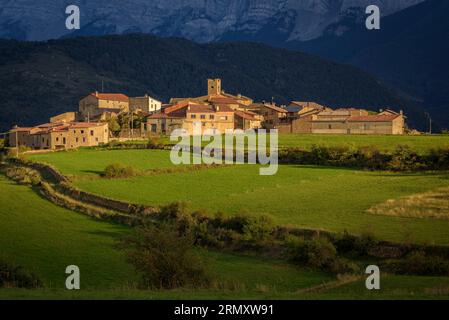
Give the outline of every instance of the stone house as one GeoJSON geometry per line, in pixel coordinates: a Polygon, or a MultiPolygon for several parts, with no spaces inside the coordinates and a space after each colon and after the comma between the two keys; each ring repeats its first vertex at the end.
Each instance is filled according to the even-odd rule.
{"type": "Polygon", "coordinates": [[[107,123],[68,122],[61,122],[57,123],[49,123],[27,128],[14,127],[9,133],[9,143],[11,147],[24,146],[34,149],[47,149],[51,150],[60,149],[71,149],[81,147],[97,146],[101,144],[109,142],[109,131],[107,123]]]}
{"type": "Polygon", "coordinates": [[[147,117],[147,122],[142,124],[142,132],[146,132],[150,134],[161,135],[169,135],[176,129],[181,129],[185,118],[174,115],[170,115],[162,112],[163,113],[156,113],[151,115],[147,117]]]}
{"type": "Polygon", "coordinates": [[[129,110],[132,111],[140,111],[146,113],[150,113],[150,114],[158,111],[161,110],[162,104],[162,102],[146,94],[145,96],[141,97],[130,97],[129,100],[129,110]]]}
{"type": "Polygon", "coordinates": [[[114,113],[127,112],[129,111],[129,99],[127,95],[116,93],[101,93],[95,92],[81,99],[79,103],[79,112],[82,119],[88,121],[92,118],[97,117],[104,113],[110,112],[114,113]]]}
{"type": "Polygon", "coordinates": [[[233,95],[225,92],[222,88],[222,84],[221,79],[207,79],[207,95],[202,96],[198,97],[178,98],[170,98],[170,104],[173,105],[190,102],[193,103],[204,104],[202,103],[211,104],[225,104],[235,109],[240,109],[248,106],[254,103],[252,99],[241,94],[233,95]]]}
{"type": "Polygon", "coordinates": [[[259,114],[263,119],[262,126],[266,129],[273,129],[277,128],[281,124],[287,122],[287,115],[288,113],[286,109],[279,107],[272,103],[255,103],[249,106],[253,112],[259,114]]]}

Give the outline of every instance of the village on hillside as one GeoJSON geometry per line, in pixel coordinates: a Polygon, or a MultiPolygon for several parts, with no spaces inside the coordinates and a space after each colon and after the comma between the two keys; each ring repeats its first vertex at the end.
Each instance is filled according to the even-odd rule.
{"type": "Polygon", "coordinates": [[[405,117],[402,111],[397,112],[388,108],[375,112],[353,108],[332,109],[314,102],[293,101],[287,106],[279,106],[272,102],[256,102],[252,99],[241,94],[233,95],[222,90],[221,79],[207,79],[207,95],[196,97],[172,98],[167,105],[147,95],[140,97],[129,97],[120,93],[92,93],[80,100],[78,111],[64,113],[50,118],[49,123],[39,125],[32,127],[13,127],[9,133],[9,146],[14,147],[22,146],[34,149],[70,149],[104,144],[115,138],[130,139],[138,139],[147,138],[153,135],[169,135],[174,129],[185,129],[190,135],[194,132],[203,132],[207,129],[223,133],[227,130],[268,129],[276,129],[281,133],[346,134],[377,135],[402,135],[405,131],[405,117]],[[114,129],[115,119],[124,115],[130,120],[130,124],[118,130],[114,129]],[[138,128],[134,126],[133,117],[142,119],[138,128]]]}

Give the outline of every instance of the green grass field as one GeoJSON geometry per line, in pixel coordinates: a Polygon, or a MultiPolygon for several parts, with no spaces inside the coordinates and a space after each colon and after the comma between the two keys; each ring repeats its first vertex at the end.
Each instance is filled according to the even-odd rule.
{"type": "MultiPolygon", "coordinates": [[[[91,192],[140,203],[162,204],[174,201],[185,201],[193,208],[230,213],[270,214],[277,223],[335,231],[372,232],[382,239],[443,244],[449,244],[449,220],[403,218],[368,214],[367,209],[384,201],[431,190],[449,185],[449,173],[396,174],[335,168],[282,165],[277,175],[266,177],[258,175],[258,166],[239,165],[198,171],[140,176],[130,179],[105,180],[99,175],[108,164],[119,162],[143,170],[171,167],[168,151],[150,150],[99,150],[83,149],[76,151],[52,153],[28,156],[33,160],[53,164],[65,174],[74,177],[76,186],[91,192]]],[[[56,206],[39,197],[31,188],[17,185],[0,177],[1,190],[0,197],[0,247],[4,256],[39,274],[48,287],[38,290],[0,289],[0,299],[179,299],[449,299],[449,277],[382,276],[380,293],[365,290],[364,279],[336,287],[305,292],[304,288],[310,288],[336,279],[323,273],[294,267],[283,261],[271,261],[266,259],[201,250],[201,254],[209,262],[211,271],[219,281],[238,284],[236,290],[224,289],[191,290],[187,289],[150,291],[134,289],[137,276],[122,254],[114,246],[119,236],[129,231],[126,227],[98,221],[56,206]],[[69,264],[77,264],[81,266],[83,291],[75,292],[64,291],[65,267],[69,264]]]]}
{"type": "Polygon", "coordinates": [[[83,190],[113,198],[142,204],[161,205],[176,201],[186,201],[193,209],[205,209],[212,213],[219,211],[229,214],[242,213],[271,215],[278,224],[341,232],[345,230],[355,233],[371,232],[382,239],[396,241],[410,241],[424,243],[449,244],[449,220],[403,218],[370,214],[366,211],[373,206],[383,202],[449,185],[449,173],[435,173],[399,174],[353,170],[349,169],[284,165],[280,166],[277,174],[273,176],[260,176],[256,165],[239,165],[200,171],[143,176],[127,179],[110,180],[102,179],[97,175],[84,180],[83,175],[90,162],[97,171],[113,162],[120,162],[132,165],[137,163],[140,168],[169,165],[166,161],[169,157],[169,151],[141,150],[100,151],[81,150],[77,152],[65,152],[42,155],[33,155],[31,159],[50,163],[61,169],[63,173],[78,175],[75,184],[83,190]],[[124,153],[128,153],[128,158],[124,157],[124,153]]]}
{"type": "Polygon", "coordinates": [[[40,154],[29,156],[30,159],[37,161],[51,164],[58,168],[64,175],[83,176],[97,176],[104,170],[107,165],[116,162],[122,163],[133,167],[140,170],[145,170],[159,168],[165,168],[173,166],[167,152],[163,152],[159,150],[105,150],[83,149],[78,149],[65,152],[60,152],[40,154]]]}
{"type": "Polygon", "coordinates": [[[308,150],[314,145],[333,147],[343,146],[354,147],[362,147],[373,146],[382,151],[389,151],[393,150],[400,145],[407,145],[414,150],[418,152],[423,153],[431,149],[444,148],[449,148],[449,135],[433,135],[411,136],[401,136],[359,135],[353,135],[349,136],[343,135],[293,134],[281,134],[279,137],[279,147],[298,147],[308,150]]]}
{"type": "MultiPolygon", "coordinates": [[[[315,145],[330,147],[366,147],[373,146],[382,151],[392,151],[400,145],[406,145],[420,153],[424,153],[432,149],[443,148],[449,148],[449,135],[439,135],[403,136],[365,135],[351,135],[295,134],[279,134],[278,144],[279,148],[300,148],[306,150],[310,150],[315,145]]],[[[171,142],[169,137],[162,137],[157,139],[159,143],[172,145],[176,142],[171,142]]],[[[131,141],[130,144],[144,143],[147,141],[131,141]]],[[[203,147],[210,142],[202,142],[203,147]]],[[[269,143],[269,139],[266,141],[269,143]]]]}
{"type": "MultiPolygon", "coordinates": [[[[0,176],[0,241],[1,257],[36,273],[45,284],[45,289],[32,290],[0,289],[0,299],[14,298],[16,293],[21,297],[63,297],[82,298],[91,295],[111,297],[117,292],[134,288],[138,278],[132,266],[127,263],[122,253],[115,246],[117,239],[130,230],[127,227],[95,220],[85,216],[56,206],[41,197],[29,187],[18,185],[0,176]],[[65,267],[72,264],[80,266],[82,291],[75,293],[69,293],[63,289],[65,284],[65,267]]],[[[234,283],[250,296],[258,295],[259,288],[266,288],[269,294],[289,294],[299,289],[320,284],[334,278],[321,272],[303,270],[281,261],[269,261],[265,259],[201,250],[201,254],[210,265],[211,272],[217,280],[227,283],[234,283]]],[[[135,297],[144,296],[171,296],[170,291],[160,292],[138,291],[134,289],[135,297]]],[[[194,298],[194,291],[181,292],[181,298],[194,298]]],[[[224,293],[217,290],[216,295],[239,295],[239,292],[224,293]]]]}
{"type": "MultiPolygon", "coordinates": [[[[428,152],[429,150],[441,148],[449,148],[449,135],[430,135],[412,136],[360,135],[304,134],[279,134],[278,144],[279,148],[298,148],[306,150],[310,150],[314,145],[330,147],[349,147],[353,148],[364,147],[375,147],[381,151],[391,151],[402,145],[407,145],[412,149],[420,153],[428,152]]],[[[166,145],[173,145],[177,142],[170,141],[170,137],[164,136],[155,139],[158,143],[166,145]]],[[[125,144],[145,144],[148,140],[132,141],[125,142],[125,144]]],[[[209,144],[209,141],[202,141],[203,146],[209,144]]],[[[269,146],[269,140],[267,137],[267,142],[269,146]]]]}

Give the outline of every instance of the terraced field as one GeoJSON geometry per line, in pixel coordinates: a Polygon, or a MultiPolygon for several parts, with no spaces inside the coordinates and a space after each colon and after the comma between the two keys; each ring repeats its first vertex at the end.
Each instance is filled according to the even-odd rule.
{"type": "Polygon", "coordinates": [[[235,255],[203,250],[199,252],[204,258],[217,281],[232,284],[242,292],[212,290],[203,292],[183,291],[172,294],[168,291],[136,291],[138,277],[131,265],[127,263],[123,254],[115,245],[120,237],[129,232],[129,228],[119,225],[98,221],[80,214],[56,206],[41,197],[29,187],[18,185],[0,175],[0,234],[0,257],[37,274],[44,283],[45,288],[33,290],[0,289],[0,299],[19,298],[87,298],[91,296],[98,298],[105,298],[126,293],[127,298],[147,296],[148,297],[194,298],[198,293],[198,298],[209,295],[236,297],[243,295],[254,298],[264,293],[259,289],[263,287],[266,295],[274,295],[278,294],[291,295],[299,289],[317,285],[335,279],[325,273],[297,268],[283,261],[273,261],[252,257],[235,255]],[[72,264],[80,266],[82,290],[76,293],[65,291],[65,267],[72,264]]]}
{"type": "Polygon", "coordinates": [[[449,175],[443,172],[437,173],[399,174],[380,172],[371,172],[348,169],[304,166],[282,165],[275,176],[260,176],[256,165],[239,165],[189,172],[167,173],[137,176],[133,178],[109,180],[101,178],[99,174],[109,163],[119,162],[142,169],[171,166],[168,151],[148,150],[124,150],[114,151],[92,150],[74,151],[31,156],[33,160],[46,162],[54,165],[64,173],[75,177],[75,184],[83,190],[113,198],[137,203],[159,205],[177,201],[187,202],[193,209],[205,209],[211,214],[218,211],[228,214],[243,212],[253,214],[270,214],[278,224],[341,232],[345,230],[355,233],[371,232],[383,240],[404,241],[449,244],[449,220],[443,220],[375,215],[368,212],[371,207],[389,200],[429,191],[449,185],[449,175]]]}

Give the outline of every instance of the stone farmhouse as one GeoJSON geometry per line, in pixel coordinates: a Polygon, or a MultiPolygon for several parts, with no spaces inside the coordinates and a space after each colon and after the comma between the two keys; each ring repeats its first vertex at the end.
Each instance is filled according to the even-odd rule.
{"type": "Polygon", "coordinates": [[[344,108],[333,110],[315,103],[292,102],[286,109],[288,113],[280,122],[276,127],[281,133],[303,133],[326,134],[393,135],[402,135],[405,131],[405,117],[402,111],[398,113],[389,109],[382,110],[378,113],[372,112],[366,110],[353,108],[344,108]]]}
{"type": "Polygon", "coordinates": [[[129,97],[123,94],[118,93],[100,93],[96,92],[88,95],[80,100],[79,105],[79,112],[81,119],[88,121],[93,118],[100,116],[106,113],[112,113],[129,112],[129,97]]]}
{"type": "Polygon", "coordinates": [[[22,127],[14,127],[9,133],[9,146],[14,147],[24,146],[34,149],[47,149],[51,150],[62,149],[72,149],[80,147],[96,146],[100,144],[109,142],[109,133],[108,124],[96,122],[92,123],[86,122],[52,122],[28,128],[22,127]]]}
{"type": "Polygon", "coordinates": [[[379,113],[369,112],[365,110],[352,108],[332,110],[331,108],[312,102],[292,101],[289,106],[278,106],[273,103],[255,103],[252,99],[240,94],[234,95],[223,92],[221,79],[207,79],[207,95],[190,98],[172,98],[169,104],[162,107],[160,112],[154,113],[147,118],[147,122],[142,125],[142,132],[147,132],[151,134],[169,134],[175,129],[184,128],[189,134],[193,134],[195,128],[201,127],[201,133],[206,129],[218,130],[223,133],[226,129],[277,129],[282,133],[350,134],[370,134],[391,135],[404,134],[405,126],[405,117],[402,112],[398,113],[388,109],[379,113]]]}
{"type": "Polygon", "coordinates": [[[187,98],[172,98],[169,105],[164,105],[161,111],[148,116],[146,124],[142,124],[142,131],[152,134],[169,134],[176,129],[185,129],[190,135],[195,132],[202,133],[207,129],[223,133],[228,129],[257,129],[262,127],[263,116],[250,110],[253,109],[253,100],[240,94],[236,95],[232,95],[224,92],[221,88],[221,79],[208,79],[208,90],[207,95],[199,97],[187,98]]]}
{"type": "Polygon", "coordinates": [[[129,110],[131,111],[148,113],[152,113],[156,112],[160,110],[162,106],[162,102],[146,94],[145,96],[141,97],[130,97],[129,100],[129,110]]]}
{"type": "Polygon", "coordinates": [[[68,112],[51,117],[49,123],[31,127],[14,127],[9,133],[10,146],[25,146],[35,149],[70,149],[85,146],[96,146],[109,141],[110,137],[107,121],[121,113],[138,113],[146,119],[141,125],[139,136],[144,137],[155,134],[169,135],[174,129],[185,129],[189,134],[202,133],[206,130],[224,133],[228,129],[278,129],[280,133],[346,134],[387,135],[399,135],[405,132],[405,117],[402,111],[398,112],[387,109],[376,112],[353,108],[332,109],[314,102],[293,101],[287,106],[279,106],[273,103],[256,103],[250,98],[239,94],[235,95],[227,93],[222,89],[221,79],[207,79],[207,95],[198,97],[172,98],[169,104],[165,104],[147,95],[140,97],[129,97],[120,93],[92,93],[79,100],[79,112],[68,112]]]}

